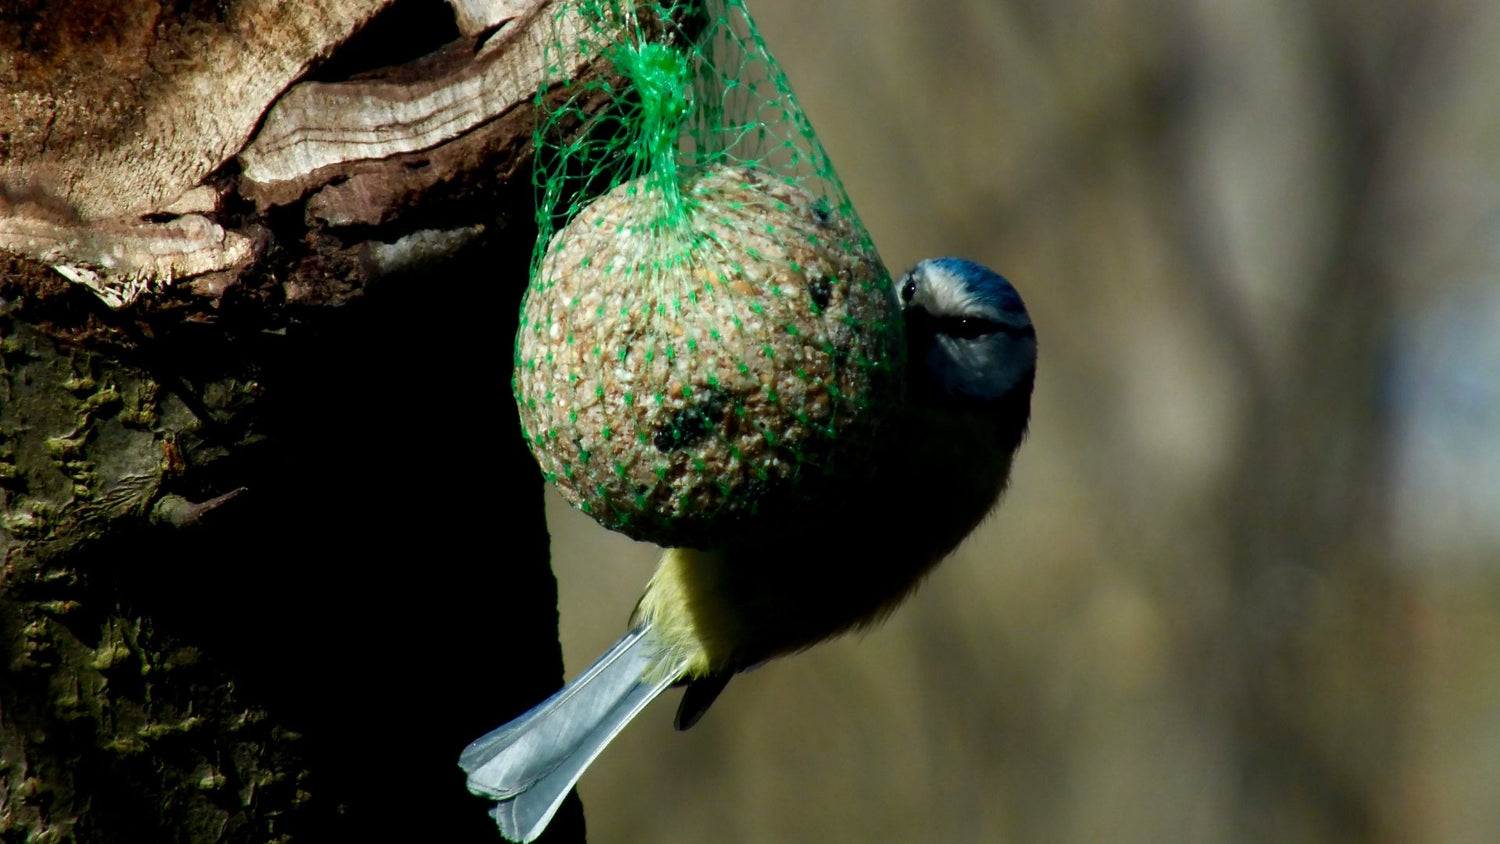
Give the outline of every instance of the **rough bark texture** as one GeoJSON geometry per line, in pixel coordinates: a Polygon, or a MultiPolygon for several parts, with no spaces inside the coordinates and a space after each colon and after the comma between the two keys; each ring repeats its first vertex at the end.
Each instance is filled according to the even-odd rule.
{"type": "MultiPolygon", "coordinates": [[[[553,3],[427,0],[207,1],[25,0],[0,17],[0,271],[0,841],[140,841],[499,840],[480,800],[467,796],[455,759],[463,744],[539,699],[560,681],[555,602],[537,473],[519,438],[508,386],[514,321],[531,251],[530,135],[543,38],[553,38],[553,3]]],[[[576,800],[553,826],[553,841],[583,836],[576,800]]]]}

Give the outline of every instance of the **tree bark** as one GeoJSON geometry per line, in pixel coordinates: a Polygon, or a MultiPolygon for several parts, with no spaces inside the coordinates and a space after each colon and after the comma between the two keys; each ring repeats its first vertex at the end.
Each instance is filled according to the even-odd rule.
{"type": "MultiPolygon", "coordinates": [[[[562,678],[539,476],[518,435],[508,385],[514,324],[534,239],[529,165],[534,98],[557,27],[549,0],[338,0],[169,3],[156,0],[24,0],[0,19],[0,209],[0,841],[499,840],[480,800],[467,795],[455,759],[465,743],[545,696],[562,678]]],[[[550,841],[583,838],[577,800],[554,822],[550,841]]]]}

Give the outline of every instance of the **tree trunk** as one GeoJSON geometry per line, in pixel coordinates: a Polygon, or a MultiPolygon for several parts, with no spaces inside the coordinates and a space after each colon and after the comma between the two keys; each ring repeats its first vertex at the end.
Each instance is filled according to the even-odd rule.
{"type": "MultiPolygon", "coordinates": [[[[456,760],[462,745],[538,700],[561,682],[561,662],[539,476],[520,438],[509,393],[511,344],[534,237],[529,164],[534,101],[555,22],[549,0],[336,0],[169,3],[164,0],[21,0],[0,17],[0,242],[0,841],[499,840],[480,799],[467,796],[456,760]]],[[[551,841],[583,838],[577,801],[553,825],[551,841]]]]}

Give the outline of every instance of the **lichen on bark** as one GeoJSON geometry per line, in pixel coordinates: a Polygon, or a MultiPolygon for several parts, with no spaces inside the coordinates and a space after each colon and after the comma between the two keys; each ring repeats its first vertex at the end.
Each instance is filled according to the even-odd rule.
{"type": "MultiPolygon", "coordinates": [[[[297,736],[269,719],[265,710],[240,698],[226,673],[197,647],[161,627],[148,612],[115,589],[125,568],[152,564],[155,542],[172,527],[172,510],[161,503],[184,500],[214,459],[244,445],[244,426],[220,425],[207,437],[203,420],[153,373],[108,354],[52,338],[0,307],[0,589],[0,841],[112,840],[124,829],[156,830],[178,840],[277,840],[296,824],[302,794],[297,736]],[[191,831],[218,818],[221,829],[191,831]]],[[[217,397],[219,409],[244,402],[255,381],[228,374],[196,397],[217,397]]]]}

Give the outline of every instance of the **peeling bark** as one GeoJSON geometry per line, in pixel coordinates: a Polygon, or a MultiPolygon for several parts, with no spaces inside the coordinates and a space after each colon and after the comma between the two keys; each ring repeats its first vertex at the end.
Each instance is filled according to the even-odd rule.
{"type": "MultiPolygon", "coordinates": [[[[0,77],[17,108],[0,116],[0,250],[51,268],[93,290],[114,309],[189,279],[188,291],[209,299],[210,308],[235,286],[312,303],[341,302],[378,277],[382,268],[361,262],[362,250],[418,228],[470,233],[529,221],[529,204],[510,182],[529,160],[532,102],[543,75],[545,45],[571,29],[552,1],[534,0],[518,17],[515,3],[493,3],[494,28],[462,36],[452,9],[434,0],[379,5],[354,1],[289,7],[249,0],[225,4],[211,20],[176,20],[150,0],[135,0],[112,9],[121,27],[114,50],[89,51],[59,24],[84,13],[85,2],[42,4],[29,28],[14,20],[0,40],[11,44],[0,77]],[[366,68],[396,46],[410,48],[412,20],[432,49],[403,63],[366,68]],[[353,74],[339,79],[300,79],[310,71],[353,74]],[[354,226],[383,228],[377,231],[329,232],[354,226]],[[164,65],[159,56],[193,57],[164,65]],[[300,211],[304,220],[271,218],[300,211]]],[[[467,21],[484,4],[463,3],[467,21]]],[[[586,58],[570,64],[585,73],[586,58]]]]}

